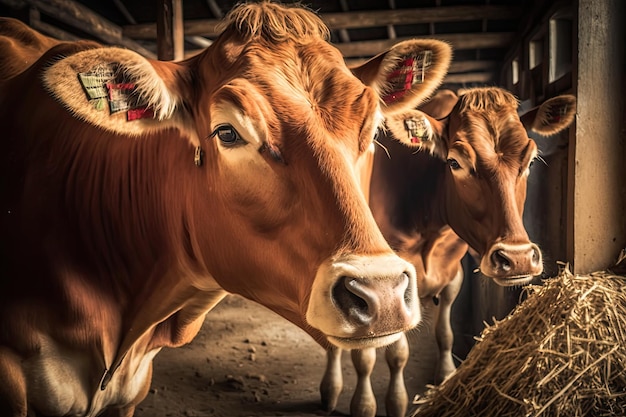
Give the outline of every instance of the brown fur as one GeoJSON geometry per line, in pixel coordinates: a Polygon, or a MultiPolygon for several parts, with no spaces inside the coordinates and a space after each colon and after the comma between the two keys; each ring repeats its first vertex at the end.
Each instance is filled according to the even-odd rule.
{"type": "MultiPolygon", "coordinates": [[[[7,80],[0,84],[0,112],[3,118],[2,203],[3,251],[1,255],[0,310],[0,366],[12,375],[0,392],[0,407],[50,415],[81,414],[88,405],[105,412],[110,403],[129,416],[151,382],[151,357],[163,346],[175,347],[193,340],[206,314],[229,290],[268,306],[325,344],[325,335],[306,321],[306,314],[319,265],[347,254],[371,259],[382,254],[404,267],[409,265],[395,257],[376,226],[359,187],[355,166],[359,166],[380,119],[379,91],[358,79],[347,69],[338,50],[327,43],[327,32],[310,12],[263,3],[241,6],[230,15],[231,23],[210,48],[184,62],[150,61],[130,51],[83,42],[57,43],[33,32],[15,36],[0,61],[7,62],[27,52],[33,61],[6,71],[7,80]],[[138,95],[155,110],[156,118],[129,122],[93,109],[76,81],[76,73],[114,62],[138,85],[138,95]],[[219,115],[228,122],[242,123],[243,142],[230,149],[213,135],[219,115]],[[192,162],[198,145],[205,154],[201,169],[192,162]],[[59,378],[58,369],[62,368],[64,385],[48,382],[59,378]],[[40,387],[32,389],[33,371],[40,387]],[[21,44],[18,40],[29,38],[37,42],[21,44]],[[236,109],[225,117],[223,108],[236,109]]],[[[394,314],[392,309],[380,321],[380,335],[410,328],[408,315],[394,314]]],[[[417,85],[403,105],[412,105],[426,97],[417,85]]],[[[418,52],[425,46],[417,40],[403,46],[418,52]]],[[[433,65],[448,68],[446,59],[433,65]]],[[[334,311],[330,302],[321,306],[334,311]]],[[[21,24],[16,31],[29,32],[21,24]]],[[[388,276],[377,277],[384,285],[388,276]]]]}
{"type": "MultiPolygon", "coordinates": [[[[417,270],[419,292],[426,307],[433,305],[426,298],[443,294],[441,309],[449,309],[457,293],[447,293],[448,287],[458,273],[461,260],[470,246],[481,256],[488,256],[490,247],[497,243],[521,244],[529,242],[521,217],[525,198],[526,182],[525,172],[535,153],[535,144],[528,138],[517,114],[517,101],[512,94],[497,88],[470,89],[459,98],[449,91],[441,91],[421,109],[433,114],[414,111],[396,115],[386,121],[392,127],[387,134],[379,138],[386,152],[377,151],[372,172],[370,192],[370,207],[384,235],[394,250],[413,263],[417,270]],[[406,117],[427,117],[432,130],[433,138],[428,152],[409,142],[402,120],[406,117]],[[461,144],[472,158],[474,173],[456,178],[446,163],[450,149],[461,144]]],[[[524,269],[526,264],[512,259],[510,276],[535,275],[541,271],[524,269]]],[[[449,324],[438,323],[436,332],[442,353],[451,349],[451,339],[446,343],[441,341],[447,336],[439,334],[441,326],[449,328],[449,324]]],[[[558,131],[568,127],[571,117],[554,124],[552,128],[558,131]]],[[[440,381],[452,370],[439,367],[435,379],[440,381]]],[[[575,108],[570,95],[561,100],[566,100],[570,108],[575,108]]],[[[485,275],[490,276],[490,271],[484,270],[485,275]]]]}

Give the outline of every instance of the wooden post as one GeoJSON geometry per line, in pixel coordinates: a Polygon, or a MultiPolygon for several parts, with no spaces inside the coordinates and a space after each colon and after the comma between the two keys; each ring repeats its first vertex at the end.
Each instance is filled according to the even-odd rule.
{"type": "Polygon", "coordinates": [[[157,21],[157,51],[158,59],[166,61],[183,59],[184,55],[184,42],[183,13],[182,0],[158,0],[157,21]]]}
{"type": "Polygon", "coordinates": [[[575,133],[569,149],[569,181],[568,259],[573,265],[575,273],[583,274],[613,266],[621,249],[626,246],[626,136],[625,105],[624,92],[626,87],[624,47],[625,5],[623,0],[578,0],[578,58],[574,69],[576,74],[577,115],[575,133]]]}

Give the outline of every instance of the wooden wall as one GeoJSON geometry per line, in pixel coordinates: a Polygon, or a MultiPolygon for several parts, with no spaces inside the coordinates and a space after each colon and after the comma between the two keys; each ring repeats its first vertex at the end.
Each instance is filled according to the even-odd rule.
{"type": "Polygon", "coordinates": [[[578,100],[576,123],[566,133],[552,138],[536,138],[546,164],[535,164],[530,179],[525,221],[530,233],[540,244],[546,258],[546,269],[551,275],[556,271],[556,261],[568,262],[575,273],[586,273],[607,268],[614,263],[621,249],[626,247],[626,187],[625,104],[625,31],[624,2],[620,0],[580,0],[556,2],[536,17],[513,50],[503,70],[502,83],[520,97],[523,106],[530,108],[553,96],[564,93],[574,94],[578,100]],[[515,84],[511,73],[514,60],[519,64],[519,78],[515,84]],[[538,54],[540,63],[533,67],[533,60],[537,61],[538,54]]]}
{"type": "MultiPolygon", "coordinates": [[[[573,272],[583,274],[607,268],[614,264],[621,249],[626,247],[626,92],[625,45],[626,33],[625,2],[621,0],[570,0],[554,2],[537,2],[538,6],[527,16],[527,23],[503,66],[500,85],[512,91],[520,98],[522,109],[529,109],[558,94],[569,93],[578,97],[577,116],[573,126],[561,134],[548,138],[530,135],[537,141],[543,161],[536,161],[531,170],[524,221],[530,236],[543,250],[545,269],[544,278],[556,275],[560,263],[569,263],[573,272]]],[[[499,287],[483,276],[473,273],[474,264],[468,259],[466,269],[466,280],[460,296],[453,308],[455,319],[455,352],[462,357],[471,343],[468,334],[479,334],[485,324],[506,316],[519,301],[521,289],[499,287]]]]}
{"type": "Polygon", "coordinates": [[[624,16],[625,4],[624,0],[579,0],[577,9],[578,15],[578,58],[575,62],[574,70],[578,107],[575,133],[571,138],[569,149],[567,260],[572,263],[576,273],[585,273],[606,268],[613,265],[619,253],[626,245],[626,113],[624,104],[626,93],[625,57],[626,21],[624,16]]]}

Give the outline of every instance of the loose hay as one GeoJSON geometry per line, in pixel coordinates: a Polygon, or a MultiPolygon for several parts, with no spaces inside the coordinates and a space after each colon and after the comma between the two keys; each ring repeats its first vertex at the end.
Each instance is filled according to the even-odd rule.
{"type": "Polygon", "coordinates": [[[585,276],[573,275],[566,265],[557,277],[545,281],[544,285],[527,287],[528,298],[516,307],[508,317],[484,329],[476,345],[454,374],[438,387],[433,387],[421,398],[414,401],[416,408],[411,417],[494,416],[535,416],[626,416],[626,279],[623,275],[626,271],[617,271],[626,261],[612,271],[598,272],[585,276]]]}

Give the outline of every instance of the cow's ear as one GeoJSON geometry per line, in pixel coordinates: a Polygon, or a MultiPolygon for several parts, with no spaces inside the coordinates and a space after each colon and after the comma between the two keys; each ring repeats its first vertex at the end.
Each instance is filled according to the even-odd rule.
{"type": "Polygon", "coordinates": [[[381,98],[383,113],[389,114],[415,108],[432,94],[442,82],[447,73],[452,57],[452,49],[450,45],[442,41],[431,39],[417,39],[400,42],[387,51],[378,55],[360,66],[351,68],[352,72],[366,84],[374,88],[381,98]]]}
{"type": "Polygon", "coordinates": [[[44,70],[43,77],[44,85],[54,97],[58,100],[75,116],[89,123],[114,132],[126,134],[142,134],[152,130],[159,130],[177,125],[181,116],[177,110],[181,105],[181,95],[175,90],[176,84],[168,85],[162,76],[164,69],[157,70],[162,63],[157,61],[153,64],[141,55],[126,49],[110,47],[85,50],[56,61],[44,70]]]}
{"type": "Polygon", "coordinates": [[[521,120],[525,127],[543,136],[549,136],[557,133],[565,129],[573,122],[576,112],[576,100],[575,96],[569,95],[561,95],[548,100],[539,106],[525,113],[521,118],[521,120]]]}
{"type": "Polygon", "coordinates": [[[432,98],[419,106],[419,110],[436,119],[441,120],[447,118],[452,112],[459,99],[458,95],[453,91],[446,89],[439,89],[432,98]]]}
{"type": "Polygon", "coordinates": [[[385,122],[386,128],[393,138],[408,147],[426,151],[443,159],[447,158],[443,135],[446,121],[439,121],[418,110],[411,110],[406,112],[398,113],[393,114],[387,117],[385,122]]]}

